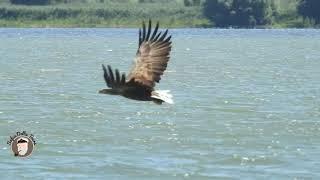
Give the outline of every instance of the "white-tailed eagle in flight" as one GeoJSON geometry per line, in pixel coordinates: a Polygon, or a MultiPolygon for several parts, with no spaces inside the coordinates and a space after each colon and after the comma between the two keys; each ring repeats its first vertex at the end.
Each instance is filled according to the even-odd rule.
{"type": "Polygon", "coordinates": [[[167,36],[168,30],[161,32],[159,30],[159,21],[152,31],[152,24],[150,19],[147,29],[144,21],[142,24],[142,30],[139,28],[139,46],[136,55],[133,68],[127,77],[124,72],[121,75],[118,69],[113,70],[109,64],[106,68],[103,64],[102,66],[104,73],[104,77],[106,84],[110,89],[101,89],[98,93],[114,95],[121,95],[127,98],[142,101],[152,101],[158,104],[162,104],[162,102],[173,103],[172,96],[168,90],[155,90],[154,88],[156,83],[159,83],[160,79],[167,67],[167,62],[168,64],[171,48],[171,36],[167,36]]]}

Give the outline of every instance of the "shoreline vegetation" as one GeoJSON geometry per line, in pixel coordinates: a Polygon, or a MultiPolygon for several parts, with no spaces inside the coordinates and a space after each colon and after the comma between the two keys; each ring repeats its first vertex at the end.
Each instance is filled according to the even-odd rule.
{"type": "Polygon", "coordinates": [[[248,0],[223,0],[216,0],[4,0],[0,5],[0,27],[42,27],[54,28],[58,27],[65,28],[120,27],[135,28],[140,26],[142,20],[151,19],[155,21],[160,21],[163,27],[176,28],[231,28],[320,28],[316,20],[302,15],[298,13],[298,0],[255,0],[265,2],[265,4],[245,4],[249,7],[244,8],[238,3],[248,1],[248,0]],[[33,4],[24,4],[24,2],[38,1],[43,2],[48,1],[48,3],[39,5],[33,4]],[[230,11],[229,15],[217,14],[221,11],[225,12],[230,11]],[[264,6],[261,10],[261,12],[256,10],[259,6],[264,6]],[[19,3],[11,3],[15,1],[19,3]],[[229,21],[229,24],[224,23],[229,21]],[[215,2],[218,4],[211,4],[215,2]],[[223,17],[219,19],[216,17],[223,17]]]}

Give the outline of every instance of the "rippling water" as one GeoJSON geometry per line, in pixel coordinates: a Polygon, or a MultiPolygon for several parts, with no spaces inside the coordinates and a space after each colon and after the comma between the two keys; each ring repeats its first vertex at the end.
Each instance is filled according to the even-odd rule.
{"type": "Polygon", "coordinates": [[[127,72],[131,65],[137,46],[137,29],[0,29],[0,142],[0,179],[9,178],[16,179],[20,177],[35,179],[51,178],[98,179],[208,179],[224,178],[241,179],[320,179],[320,30],[233,30],[187,29],[172,30],[173,38],[173,50],[168,69],[157,89],[170,89],[174,97],[175,105],[156,105],[152,103],[135,101],[116,96],[101,95],[96,92],[105,86],[102,76],[101,63],[108,64],[127,72]],[[32,155],[26,159],[14,158],[7,143],[10,135],[23,130],[34,134],[38,143],[32,155]]]}

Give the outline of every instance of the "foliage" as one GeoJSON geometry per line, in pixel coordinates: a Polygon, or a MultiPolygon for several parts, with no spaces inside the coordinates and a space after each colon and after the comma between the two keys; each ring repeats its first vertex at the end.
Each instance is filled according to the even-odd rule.
{"type": "Polygon", "coordinates": [[[221,27],[230,27],[228,26],[237,27],[252,27],[271,24],[273,19],[272,19],[276,12],[276,9],[273,1],[261,0],[254,0],[256,1],[248,0],[206,0],[204,4],[204,10],[203,8],[204,15],[212,21],[216,26],[221,27]]]}
{"type": "Polygon", "coordinates": [[[312,19],[314,19],[317,24],[320,23],[320,1],[318,0],[301,0],[298,6],[298,13],[300,14],[305,18],[310,19],[308,20],[309,22],[311,18],[312,19]]]}
{"type": "Polygon", "coordinates": [[[280,28],[295,27],[299,28],[308,27],[320,27],[319,13],[318,12],[320,0],[0,0],[0,27],[103,27],[135,27],[140,26],[141,20],[152,19],[161,21],[161,24],[168,27],[211,27],[260,28],[271,27],[280,28]]]}
{"type": "Polygon", "coordinates": [[[12,25],[21,27],[25,26],[30,27],[97,27],[135,27],[140,26],[142,20],[151,19],[161,21],[162,27],[198,27],[207,26],[209,22],[201,15],[201,7],[198,6],[186,7],[182,3],[172,2],[166,4],[158,3],[133,3],[122,3],[109,1],[104,3],[79,3],[79,0],[77,3],[59,4],[61,3],[45,6],[14,6],[10,5],[4,6],[0,6],[0,26],[8,26],[12,25]]]}

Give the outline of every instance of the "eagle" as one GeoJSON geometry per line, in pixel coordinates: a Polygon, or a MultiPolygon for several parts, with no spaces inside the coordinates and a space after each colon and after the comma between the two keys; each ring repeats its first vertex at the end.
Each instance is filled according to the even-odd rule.
{"type": "Polygon", "coordinates": [[[102,63],[103,75],[104,79],[108,88],[109,89],[103,89],[98,92],[102,94],[119,95],[131,99],[141,101],[152,101],[157,104],[161,104],[164,102],[171,104],[173,104],[172,96],[169,90],[155,90],[155,85],[161,81],[161,77],[166,69],[170,57],[171,47],[171,35],[168,37],[168,28],[164,31],[159,31],[159,21],[153,30],[151,20],[149,20],[147,29],[144,20],[142,23],[142,30],[140,27],[139,32],[138,49],[134,60],[134,64],[128,76],[124,73],[121,74],[118,69],[113,70],[109,64],[106,68],[102,63]]]}

